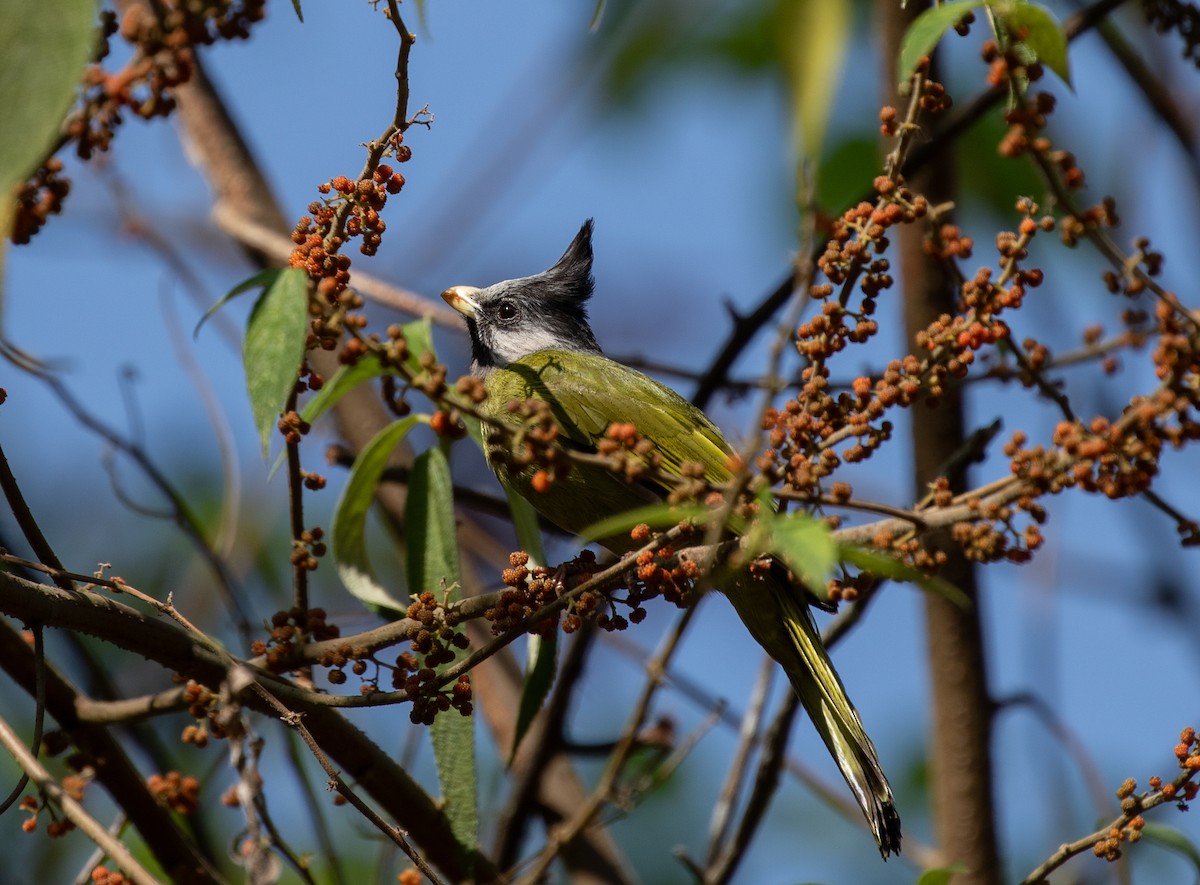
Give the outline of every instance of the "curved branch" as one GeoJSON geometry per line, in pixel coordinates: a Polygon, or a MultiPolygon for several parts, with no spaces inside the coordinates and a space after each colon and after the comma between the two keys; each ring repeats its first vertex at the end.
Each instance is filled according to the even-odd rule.
{"type": "Polygon", "coordinates": [[[101,846],[108,855],[136,885],[162,885],[161,881],[142,866],[126,846],[93,817],[87,811],[80,802],[71,797],[39,762],[4,720],[0,720],[0,744],[12,757],[43,794],[50,798],[60,809],[64,817],[86,834],[96,845],[101,846]]]}
{"type": "MultiPolygon", "coordinates": [[[[256,667],[253,673],[259,684],[303,718],[306,728],[348,779],[357,782],[385,812],[402,825],[430,860],[450,878],[459,879],[467,875],[445,813],[400,765],[338,711],[313,702],[314,695],[256,667]]],[[[91,635],[154,661],[217,692],[229,676],[228,658],[173,624],[152,618],[125,604],[94,592],[68,592],[52,586],[27,581],[10,573],[0,572],[0,610],[19,618],[40,621],[91,635]]],[[[489,859],[476,850],[471,857],[477,877],[484,882],[495,875],[489,859]]],[[[277,711],[255,693],[246,693],[242,700],[247,706],[275,717],[277,711]]]]}

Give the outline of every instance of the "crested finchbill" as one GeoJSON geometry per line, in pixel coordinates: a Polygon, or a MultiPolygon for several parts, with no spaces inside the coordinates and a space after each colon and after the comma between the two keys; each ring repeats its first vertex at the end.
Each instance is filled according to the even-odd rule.
{"type": "MultiPolygon", "coordinates": [[[[684,463],[703,464],[705,480],[716,486],[730,481],[732,449],[720,431],[700,410],[667,386],[604,356],[589,325],[587,307],[593,291],[592,219],[588,219],[557,263],[542,273],[478,288],[460,285],[446,289],[441,297],[465,318],[471,342],[473,373],[483,380],[488,396],[480,408],[492,419],[519,427],[523,418],[506,408],[511,401],[539,400],[548,406],[560,430],[558,445],[593,453],[613,423],[632,423],[662,458],[661,470],[677,474],[684,463]]],[[[893,795],[875,749],[823,645],[802,588],[782,565],[754,577],[746,569],[722,572],[716,583],[728,598],[753,639],[783,667],[795,691],[860,806],[884,859],[901,848],[900,820],[893,795]]],[[[652,479],[635,484],[598,464],[577,464],[554,483],[534,482],[536,465],[514,469],[488,445],[488,461],[504,488],[526,499],[549,520],[573,534],[610,516],[665,498],[671,488],[652,479]]],[[[604,540],[618,554],[633,549],[627,534],[604,540]]]]}

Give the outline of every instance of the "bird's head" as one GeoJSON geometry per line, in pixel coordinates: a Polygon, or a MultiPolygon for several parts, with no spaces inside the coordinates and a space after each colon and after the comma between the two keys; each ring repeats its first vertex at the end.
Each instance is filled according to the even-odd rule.
{"type": "Polygon", "coordinates": [[[468,286],[455,286],[442,292],[442,299],[466,318],[472,344],[473,367],[477,373],[484,374],[490,369],[505,366],[533,353],[551,348],[592,353],[601,353],[588,323],[586,304],[593,290],[591,237],[594,223],[588,219],[562,256],[551,268],[537,275],[499,282],[482,289],[468,286]]]}

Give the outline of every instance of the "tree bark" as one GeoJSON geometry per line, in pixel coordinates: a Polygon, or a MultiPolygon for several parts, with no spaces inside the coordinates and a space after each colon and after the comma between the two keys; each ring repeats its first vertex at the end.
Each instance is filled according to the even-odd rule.
{"type": "MultiPolygon", "coordinates": [[[[1000,863],[995,821],[990,748],[991,718],[977,585],[973,567],[944,531],[930,536],[927,543],[943,548],[950,558],[941,575],[965,593],[973,604],[965,608],[934,594],[926,594],[924,611],[932,688],[930,762],[935,835],[946,865],[961,863],[968,870],[954,877],[956,885],[991,885],[1000,883],[1000,863]]],[[[923,250],[924,229],[909,224],[897,232],[907,341],[911,344],[916,335],[940,315],[956,311],[956,285],[944,264],[930,259],[923,250]]],[[[950,387],[936,409],[917,404],[912,413],[913,465],[916,499],[924,497],[932,480],[946,472],[945,466],[962,449],[967,436],[961,389],[950,387]]],[[[904,10],[893,0],[881,0],[877,3],[883,28],[887,101],[901,108],[896,92],[894,63],[905,28],[927,4],[911,3],[904,10]]],[[[954,199],[957,188],[953,154],[948,149],[910,178],[908,185],[935,205],[954,199]]],[[[964,477],[951,477],[952,487],[959,491],[964,477]]]]}

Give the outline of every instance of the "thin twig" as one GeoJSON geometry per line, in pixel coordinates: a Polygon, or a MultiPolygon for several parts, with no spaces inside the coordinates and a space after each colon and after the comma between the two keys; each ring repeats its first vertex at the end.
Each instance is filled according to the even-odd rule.
{"type": "Polygon", "coordinates": [[[291,711],[270,692],[257,683],[252,683],[251,688],[258,696],[276,711],[281,721],[295,730],[329,778],[329,784],[375,827],[395,843],[430,881],[434,885],[444,885],[443,881],[408,839],[406,833],[401,828],[386,821],[346,783],[303,723],[303,717],[291,711]]]}
{"type": "MultiPolygon", "coordinates": [[[[198,519],[183,496],[151,459],[144,449],[130,441],[89,412],[75,397],[60,378],[43,368],[20,361],[15,363],[46,384],[78,422],[114,448],[130,458],[147,479],[168,500],[173,521],[201,555],[217,578],[216,587],[223,602],[235,618],[239,634],[247,638],[251,632],[249,617],[242,606],[240,593],[226,562],[216,553],[208,541],[198,519]]],[[[7,358],[14,357],[10,352],[0,349],[7,358]]],[[[49,565],[60,565],[55,561],[42,559],[49,565]]]]}
{"type": "Polygon", "coordinates": [[[346,878],[337,842],[321,805],[311,777],[302,762],[295,731],[285,726],[285,745],[286,759],[292,770],[292,779],[299,787],[309,811],[308,818],[312,825],[321,851],[321,857],[328,868],[328,880],[336,885],[346,885],[346,878]]]}
{"type": "Polygon", "coordinates": [[[771,658],[765,656],[749,699],[739,730],[739,744],[730,765],[722,788],[715,803],[710,821],[708,847],[705,863],[711,867],[718,858],[725,843],[733,818],[733,810],[741,791],[753,749],[760,744],[760,728],[766,702],[777,666],[771,658]]]}
{"type": "Polygon", "coordinates": [[[11,756],[44,796],[60,810],[64,817],[77,827],[93,842],[103,848],[105,852],[136,885],[162,885],[161,881],[147,871],[122,842],[116,838],[77,801],[70,796],[27,748],[5,720],[0,719],[0,744],[11,756]]]}
{"type": "Polygon", "coordinates": [[[1049,873],[1060,867],[1073,857],[1088,851],[1101,842],[1110,838],[1114,832],[1124,832],[1133,821],[1147,811],[1160,805],[1181,802],[1186,785],[1194,780],[1200,768],[1186,768],[1172,781],[1168,791],[1165,786],[1157,790],[1152,790],[1135,796],[1130,808],[1090,834],[1070,843],[1063,844],[1042,863],[1021,880],[1020,885],[1042,885],[1049,873]]]}
{"type": "MultiPolygon", "coordinates": [[[[44,640],[44,630],[40,624],[34,624],[32,628],[34,644],[35,688],[35,708],[34,731],[30,741],[30,753],[35,759],[41,752],[45,719],[46,664],[44,640]]],[[[22,774],[8,796],[0,804],[0,815],[4,814],[13,804],[19,800],[29,781],[29,773],[22,774]]]]}
{"type": "Polygon", "coordinates": [[[570,820],[550,833],[543,849],[518,881],[516,885],[535,885],[540,882],[562,847],[576,838],[591,824],[602,806],[611,795],[617,781],[637,743],[638,733],[647,716],[653,698],[663,681],[666,666],[677,647],[697,608],[693,606],[684,611],[664,641],[660,651],[647,665],[647,681],[619,741],[589,798],[570,820]]]}
{"type": "MultiPolygon", "coordinates": [[[[303,612],[308,612],[308,549],[302,537],[305,531],[303,504],[304,490],[302,471],[300,461],[300,439],[298,434],[289,434],[285,446],[288,487],[289,523],[291,535],[292,549],[291,553],[293,596],[293,606],[303,612]]],[[[293,385],[284,407],[284,414],[295,412],[298,395],[297,386],[293,385]]],[[[305,630],[302,622],[301,629],[305,630]]]]}
{"type": "MultiPolygon", "coordinates": [[[[356,269],[353,275],[352,288],[366,299],[399,312],[415,316],[428,316],[432,322],[442,327],[459,331],[462,327],[462,317],[440,303],[356,269]]],[[[279,266],[286,266],[295,244],[288,236],[245,215],[223,202],[218,202],[212,211],[212,217],[217,226],[244,245],[254,248],[279,266]]]]}
{"type": "MultiPolygon", "coordinates": [[[[106,856],[104,849],[98,845],[81,866],[74,880],[71,885],[92,885],[95,881],[93,874],[97,866],[102,863],[106,856]]],[[[107,829],[114,839],[119,837],[127,823],[128,819],[124,812],[119,812],[107,829]]]]}
{"type": "Polygon", "coordinates": [[[720,885],[731,878],[756,832],[778,785],[786,754],[786,746],[799,706],[799,697],[792,691],[786,696],[767,733],[754,784],[737,829],[716,862],[705,871],[704,885],[720,885]]]}

